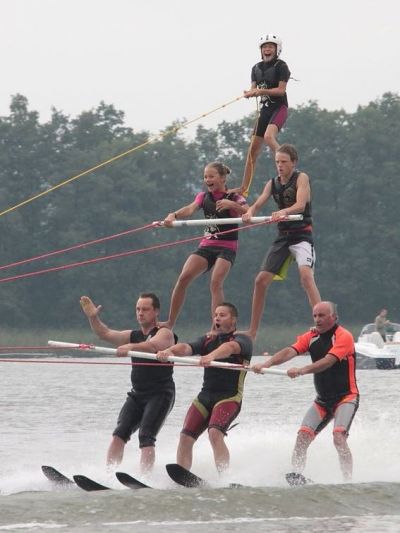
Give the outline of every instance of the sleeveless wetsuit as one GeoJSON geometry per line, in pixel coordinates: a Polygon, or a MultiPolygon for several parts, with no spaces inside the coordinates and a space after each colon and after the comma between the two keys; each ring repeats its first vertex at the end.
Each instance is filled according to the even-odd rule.
{"type": "MultiPolygon", "coordinates": [[[[135,431],[139,428],[139,448],[155,445],[157,435],[165,421],[174,404],[175,398],[175,385],[173,379],[173,365],[153,363],[147,359],[132,356],[132,363],[143,363],[143,365],[132,366],[131,376],[132,390],[128,393],[127,398],[119,414],[117,425],[112,435],[120,437],[126,443],[135,431]]],[[[147,336],[141,330],[131,331],[130,343],[139,343],[150,339],[156,334],[159,328],[155,326],[147,336]]]]}

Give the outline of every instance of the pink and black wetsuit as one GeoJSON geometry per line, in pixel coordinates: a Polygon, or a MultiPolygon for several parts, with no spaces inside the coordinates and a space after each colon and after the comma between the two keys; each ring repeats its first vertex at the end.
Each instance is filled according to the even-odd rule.
{"type": "Polygon", "coordinates": [[[218,224],[218,218],[235,218],[239,216],[235,210],[225,209],[221,211],[217,211],[216,206],[216,202],[225,198],[236,202],[240,205],[246,205],[246,199],[237,193],[227,194],[225,191],[212,193],[208,192],[202,192],[196,195],[195,201],[203,210],[206,219],[213,219],[213,223],[211,223],[204,229],[205,237],[200,241],[199,248],[210,247],[216,247],[225,248],[236,252],[238,247],[238,232],[234,231],[221,235],[218,233],[226,231],[233,230],[239,227],[235,224],[218,224]]]}

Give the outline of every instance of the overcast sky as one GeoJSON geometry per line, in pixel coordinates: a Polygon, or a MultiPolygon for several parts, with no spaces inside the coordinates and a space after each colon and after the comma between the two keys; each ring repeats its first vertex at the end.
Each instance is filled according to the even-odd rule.
{"type": "MultiPolygon", "coordinates": [[[[289,105],[296,106],[314,100],[327,110],[344,109],[351,112],[389,91],[400,92],[400,0],[283,0],[279,1],[187,0],[0,0],[1,20],[0,44],[2,49],[0,97],[0,116],[8,115],[11,95],[21,93],[27,97],[31,108],[39,111],[41,122],[49,120],[52,106],[73,117],[98,105],[101,99],[126,112],[126,124],[137,130],[159,131],[177,119],[192,119],[238,97],[250,84],[250,69],[259,59],[258,38],[269,32],[278,34],[283,40],[282,58],[287,62],[294,78],[288,85],[289,105]]],[[[205,127],[213,127],[222,120],[236,120],[255,110],[255,101],[243,99],[201,121],[205,127]]]]}

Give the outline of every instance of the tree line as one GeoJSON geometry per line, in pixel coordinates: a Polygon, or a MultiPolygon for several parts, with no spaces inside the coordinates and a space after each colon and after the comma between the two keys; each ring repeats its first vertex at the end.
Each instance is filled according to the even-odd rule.
{"type": "MultiPolygon", "coordinates": [[[[316,278],[322,297],[337,302],[342,320],[361,323],[372,321],[380,307],[388,307],[391,320],[400,322],[399,292],[400,286],[399,177],[400,171],[398,125],[400,121],[400,96],[387,93],[352,113],[322,110],[315,101],[292,109],[279,141],[293,143],[299,151],[299,165],[311,178],[317,260],[316,278]]],[[[174,122],[162,139],[0,217],[1,232],[0,255],[2,265],[143,226],[192,201],[196,192],[202,190],[203,168],[208,161],[221,160],[233,169],[230,186],[239,186],[255,116],[249,115],[235,122],[222,121],[214,130],[199,126],[193,139],[187,140],[174,122]]],[[[11,100],[9,116],[0,117],[0,212],[134,146],[144,143],[153,137],[150,131],[134,131],[125,124],[123,112],[103,102],[73,119],[54,108],[49,122],[42,123],[24,95],[14,95],[11,100]]],[[[170,295],[185,258],[198,245],[195,241],[76,268],[0,283],[1,299],[0,307],[3,326],[34,327],[71,327],[85,323],[77,305],[81,294],[87,294],[103,305],[106,321],[118,327],[129,327],[137,294],[141,291],[154,291],[160,295],[163,306],[162,318],[166,318],[170,295]]],[[[169,230],[154,227],[95,245],[1,271],[0,278],[153,246],[201,235],[201,228],[180,228],[169,230]]],[[[249,322],[253,281],[266,251],[277,231],[272,225],[241,231],[238,257],[225,285],[225,297],[238,306],[243,327],[249,322]]],[[[287,281],[274,283],[268,295],[264,323],[289,324],[309,321],[310,311],[304,293],[299,286],[297,269],[292,265],[287,281]]],[[[210,298],[207,275],[200,277],[190,288],[179,322],[183,324],[209,323],[210,298]]],[[[274,163],[266,149],[258,161],[249,197],[250,204],[254,201],[268,179],[275,175],[274,163]]],[[[262,214],[269,214],[274,208],[271,203],[262,214]]]]}

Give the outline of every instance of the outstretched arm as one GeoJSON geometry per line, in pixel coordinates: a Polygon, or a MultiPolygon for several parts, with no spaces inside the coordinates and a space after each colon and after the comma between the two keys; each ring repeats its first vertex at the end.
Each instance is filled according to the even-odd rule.
{"type": "Polygon", "coordinates": [[[300,368],[296,368],[296,367],[288,369],[287,373],[289,377],[294,378],[307,374],[313,374],[325,371],[326,370],[335,364],[339,360],[335,356],[328,353],[325,357],[314,363],[305,366],[300,368]]]}
{"type": "Polygon", "coordinates": [[[197,211],[200,207],[196,201],[193,201],[192,203],[185,206],[172,213],[169,213],[163,222],[165,227],[172,227],[172,222],[178,219],[183,219],[189,217],[197,211]]]}
{"type": "Polygon", "coordinates": [[[88,296],[82,296],[80,299],[80,304],[82,309],[89,321],[92,330],[99,338],[108,342],[116,346],[129,342],[131,330],[125,330],[121,331],[112,329],[110,328],[100,320],[99,316],[102,306],[96,306],[88,296]]]}
{"type": "Polygon", "coordinates": [[[289,360],[298,355],[297,351],[291,347],[287,347],[275,353],[272,357],[267,357],[265,361],[251,366],[251,370],[257,373],[260,373],[261,369],[265,368],[269,368],[276,365],[279,365],[289,360]]]}
{"type": "Polygon", "coordinates": [[[178,343],[168,348],[158,351],[156,355],[157,359],[161,361],[167,361],[169,356],[181,356],[181,357],[193,355],[192,349],[190,345],[186,343],[178,343]]]}
{"type": "Polygon", "coordinates": [[[272,193],[272,189],[271,180],[269,180],[265,186],[263,191],[255,202],[249,207],[247,211],[242,217],[244,222],[249,222],[252,217],[254,217],[259,210],[269,199],[272,193]]]}

